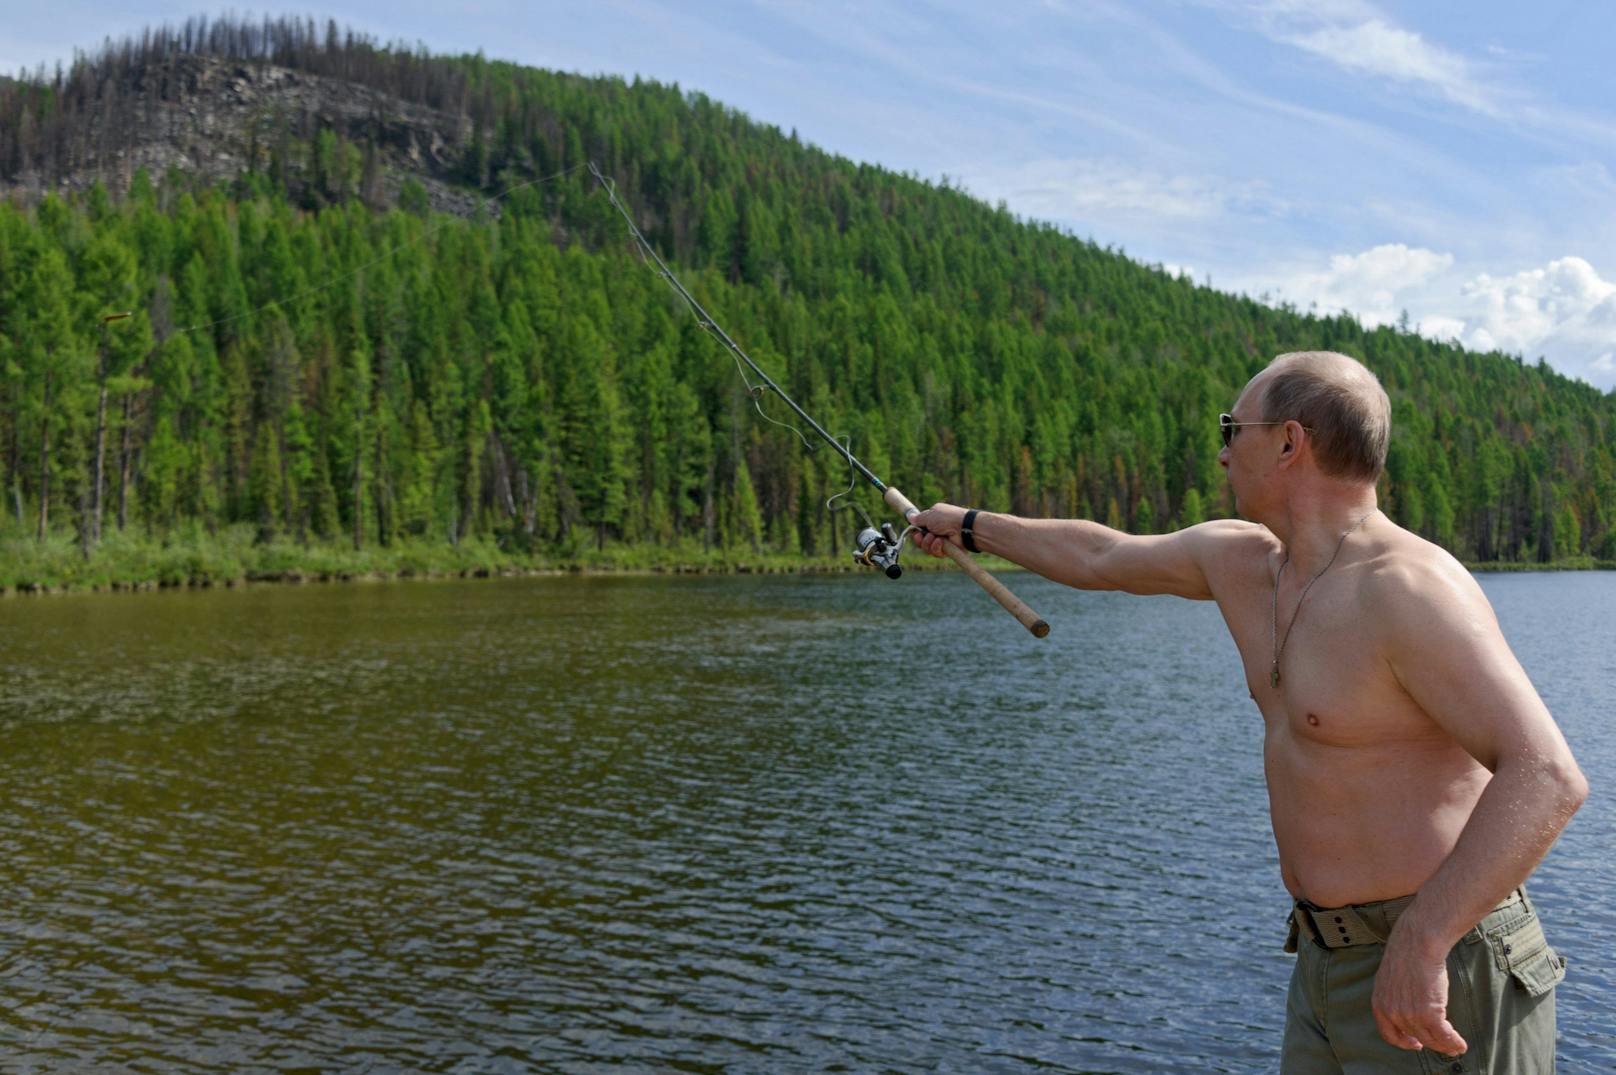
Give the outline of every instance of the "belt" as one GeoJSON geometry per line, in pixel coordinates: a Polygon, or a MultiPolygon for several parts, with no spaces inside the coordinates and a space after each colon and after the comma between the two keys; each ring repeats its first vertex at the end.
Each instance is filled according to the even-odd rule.
{"type": "MultiPolygon", "coordinates": [[[[1410,895],[1394,899],[1337,908],[1320,908],[1305,901],[1297,901],[1292,913],[1291,924],[1293,934],[1307,935],[1317,944],[1330,949],[1386,942],[1396,922],[1415,898],[1410,895]]],[[[1492,909],[1499,910],[1526,901],[1525,890],[1519,887],[1492,909]]]]}

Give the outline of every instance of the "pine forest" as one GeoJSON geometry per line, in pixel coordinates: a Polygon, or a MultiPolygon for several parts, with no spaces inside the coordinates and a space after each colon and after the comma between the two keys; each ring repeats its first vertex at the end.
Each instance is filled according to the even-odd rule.
{"type": "MultiPolygon", "coordinates": [[[[395,47],[299,21],[196,21],[107,46],[64,69],[0,83],[0,379],[0,449],[4,455],[0,586],[230,575],[219,548],[281,571],[365,555],[395,567],[435,557],[524,566],[842,563],[857,523],[825,502],[850,484],[846,462],[795,434],[778,399],[750,394],[734,362],[641,256],[585,163],[610,176],[641,229],[715,318],[807,411],[919,504],[941,499],[1030,515],[1080,515],[1139,532],[1158,532],[1233,513],[1219,465],[1217,420],[1250,376],[1279,352],[1325,347],[1362,358],[1393,398],[1394,432],[1381,501],[1393,518],[1472,563],[1585,564],[1616,560],[1616,398],[1536,363],[1231,295],[977,200],[958,187],[845,160],[680,87],[573,75],[395,47]],[[171,73],[198,59],[303,72],[455,120],[444,172],[406,175],[377,151],[388,125],[324,123],[317,111],[276,116],[230,178],[112,166],[150,108],[187,90],[171,73]],[[443,191],[461,196],[462,211],[443,211],[443,191]]],[[[851,495],[885,515],[864,487],[851,495]]]]}

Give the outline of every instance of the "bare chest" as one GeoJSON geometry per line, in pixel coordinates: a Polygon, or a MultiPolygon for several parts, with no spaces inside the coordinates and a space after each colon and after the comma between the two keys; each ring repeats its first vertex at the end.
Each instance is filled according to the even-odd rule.
{"type": "Polygon", "coordinates": [[[1272,731],[1287,731],[1295,740],[1342,746],[1377,746],[1434,732],[1436,727],[1400,686],[1386,661],[1383,639],[1373,609],[1365,606],[1351,577],[1321,578],[1298,605],[1299,589],[1281,588],[1276,602],[1272,590],[1254,593],[1224,612],[1242,657],[1248,688],[1272,731]]]}

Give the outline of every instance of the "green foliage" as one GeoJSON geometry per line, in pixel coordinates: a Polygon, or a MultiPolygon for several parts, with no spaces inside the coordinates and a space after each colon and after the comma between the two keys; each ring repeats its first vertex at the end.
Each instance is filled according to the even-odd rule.
{"type": "MultiPolygon", "coordinates": [[[[293,570],[301,563],[429,565],[440,547],[453,564],[482,549],[507,562],[693,562],[843,555],[850,524],[823,507],[848,474],[832,452],[759,420],[729,358],[626,245],[622,225],[585,171],[516,192],[493,219],[432,215],[425,186],[406,178],[395,211],[378,210],[376,163],[340,133],[325,129],[281,146],[286,169],[224,190],[138,176],[128,192],[0,205],[0,446],[6,462],[0,532],[13,581],[25,535],[52,549],[79,525],[100,380],[108,387],[108,501],[128,495],[128,529],[107,542],[169,550],[133,560],[144,579],[184,571],[184,556],[203,557],[205,572],[293,570]],[[99,315],[124,308],[137,316],[108,326],[106,366],[98,366],[99,315]]],[[[595,159],[699,301],[823,424],[918,502],[942,497],[1031,514],[1093,514],[1110,524],[1151,532],[1228,514],[1214,421],[1249,377],[1279,351],[1329,347],[1362,357],[1387,385],[1397,416],[1384,500],[1395,519],[1471,561],[1556,561],[1616,555],[1616,397],[1520,361],[1219,293],[941,187],[833,157],[677,88],[534,71],[499,63],[418,59],[464,92],[475,126],[456,167],[461,180],[498,185],[595,159]]],[[[756,402],[771,419],[791,416],[767,394],[756,402]]]]}
{"type": "Polygon", "coordinates": [[[736,467],[730,502],[730,518],[725,533],[731,548],[756,554],[762,550],[764,524],[748,468],[742,460],[736,467]]]}

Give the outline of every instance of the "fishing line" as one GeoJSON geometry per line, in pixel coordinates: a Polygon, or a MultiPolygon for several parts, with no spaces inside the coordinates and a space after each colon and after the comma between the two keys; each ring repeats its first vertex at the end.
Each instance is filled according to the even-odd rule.
{"type": "MultiPolygon", "coordinates": [[[[798,426],[776,420],[762,410],[760,403],[764,391],[773,391],[801,421],[847,460],[850,471],[865,478],[880,493],[885,504],[901,512],[907,523],[921,512],[899,489],[887,485],[850,452],[850,436],[839,439],[828,432],[804,410],[717,324],[656,253],[616,194],[614,183],[602,174],[591,160],[548,175],[518,183],[483,201],[477,208],[487,208],[523,189],[556,181],[587,167],[623,219],[639,249],[642,261],[649,260],[696,316],[698,326],[716,337],[730,353],[758,413],[765,420],[792,430],[811,452],[816,446],[798,426]],[[745,375],[748,368],[759,379],[757,384],[745,375]]],[[[412,239],[390,249],[356,267],[280,299],[276,299],[242,313],[180,328],[173,335],[186,334],[256,316],[270,308],[286,306],[345,282],[379,262],[428,239],[443,229],[459,222],[459,218],[448,217],[412,239]]],[[[911,523],[899,534],[889,522],[879,526],[867,525],[855,540],[854,560],[862,564],[882,568],[891,579],[902,575],[897,559],[907,538],[918,529],[911,523]]],[[[955,544],[944,544],[942,551],[1037,637],[1048,635],[1048,624],[955,544]]],[[[856,484],[856,476],[848,490],[828,498],[826,508],[835,512],[834,502],[848,496],[856,484]]],[[[860,506],[859,513],[869,525],[871,519],[860,506]]]]}
{"type": "MultiPolygon", "coordinates": [[[[838,505],[834,502],[840,499],[850,497],[856,486],[857,476],[850,464],[849,469],[850,482],[848,488],[833,495],[825,501],[826,508],[832,514],[840,510],[845,510],[850,507],[858,512],[863,519],[866,526],[871,528],[875,525],[868,514],[855,500],[849,499],[844,504],[838,505]]],[[[850,436],[845,436],[844,451],[850,452],[850,436]]]]}
{"type": "MultiPolygon", "coordinates": [[[[628,227],[642,261],[649,261],[693,312],[700,327],[714,335],[729,351],[761,418],[793,430],[811,452],[815,446],[798,427],[771,419],[762,409],[759,402],[765,389],[773,391],[790,409],[846,459],[851,477],[849,488],[828,498],[825,507],[831,514],[846,506],[854,508],[866,524],[855,539],[854,560],[865,565],[882,568],[891,579],[902,575],[897,561],[907,538],[919,528],[909,524],[900,535],[889,522],[879,527],[856,501],[849,499],[839,507],[836,502],[850,496],[860,473],[893,505],[903,508],[907,520],[919,512],[899,491],[888,487],[850,452],[851,436],[834,437],[795,403],[739,345],[719,326],[665,264],[638,227],[616,194],[614,182],[603,175],[592,162],[588,167],[628,227]],[[748,367],[762,382],[755,385],[745,374],[748,367]]],[[[991,588],[1003,586],[982,573],[978,581],[991,588]]],[[[1026,609],[1028,625],[1043,622],[1026,609]]],[[[1012,595],[1007,601],[1020,604],[1012,595]]],[[[1012,606],[1001,598],[1007,609],[1012,606]]]]}
{"type": "Polygon", "coordinates": [[[777,385],[713,319],[660,258],[616,194],[614,181],[603,175],[592,162],[589,169],[627,225],[642,261],[654,264],[656,271],[691,309],[699,327],[713,335],[728,349],[759,415],[767,421],[794,431],[810,453],[815,447],[798,426],[772,419],[761,407],[760,401],[765,390],[771,390],[796,414],[846,459],[850,474],[849,488],[826,499],[826,508],[831,514],[848,507],[854,508],[865,524],[855,539],[854,560],[864,565],[883,569],[891,579],[902,575],[898,562],[904,543],[917,528],[909,525],[900,535],[888,522],[878,527],[857,500],[847,499],[840,507],[836,502],[850,497],[860,473],[886,496],[889,488],[855,457],[850,450],[851,434],[835,437],[818,424],[777,385]],[[755,385],[746,374],[748,366],[761,381],[755,385]]]}
{"type": "MultiPolygon", "coordinates": [[[[766,391],[773,390],[785,400],[784,394],[771,381],[766,384],[752,384],[741,361],[745,355],[692,298],[652,249],[615,195],[615,181],[602,175],[591,161],[588,166],[604,190],[613,206],[623,215],[629,226],[634,248],[642,263],[653,269],[691,308],[699,329],[712,335],[731,353],[732,360],[758,415],[765,421],[790,430],[799,437],[806,451],[812,452],[817,447],[796,425],[774,419],[761,408],[761,399],[766,391]]],[[[842,454],[852,456],[845,448],[842,454]]],[[[756,369],[756,364],[746,359],[756,369]]]]}
{"type": "MultiPolygon", "coordinates": [[[[689,295],[634,225],[616,195],[614,183],[602,175],[592,161],[586,161],[552,174],[514,184],[479,203],[473,212],[487,210],[520,190],[550,183],[587,168],[599,182],[611,203],[627,219],[641,261],[654,269],[695,310],[697,327],[719,339],[729,351],[755,410],[763,420],[794,432],[808,452],[817,447],[798,426],[771,417],[761,406],[761,397],[771,389],[785,398],[776,385],[758,370],[766,382],[755,384],[748,377],[742,359],[749,365],[756,366],[689,295]]],[[[460,217],[446,216],[443,220],[428,227],[415,237],[397,245],[358,265],[284,297],[276,298],[241,313],[175,329],[168,339],[253,318],[272,308],[285,308],[350,280],[366,270],[399,253],[419,245],[450,226],[460,223],[460,217]]],[[[852,467],[853,458],[848,448],[839,446],[852,467]]]]}
{"type": "MultiPolygon", "coordinates": [[[[713,336],[728,350],[756,411],[764,420],[792,431],[811,453],[817,446],[795,425],[772,418],[761,408],[761,399],[765,392],[771,390],[807,420],[812,422],[722,330],[682,285],[650,245],[616,195],[615,181],[605,176],[591,163],[590,170],[628,225],[635,250],[642,262],[655,271],[691,309],[699,328],[713,336]],[[768,382],[754,384],[747,375],[743,360],[768,382]]],[[[856,459],[851,452],[851,433],[832,437],[815,424],[815,428],[833,444],[847,461],[850,479],[848,488],[834,494],[824,502],[830,515],[842,510],[852,509],[863,519],[865,532],[880,535],[894,551],[894,557],[915,527],[907,527],[901,536],[894,536],[889,530],[883,535],[863,506],[850,497],[857,485],[856,459]]],[[[876,480],[865,470],[866,477],[876,480]]]]}

